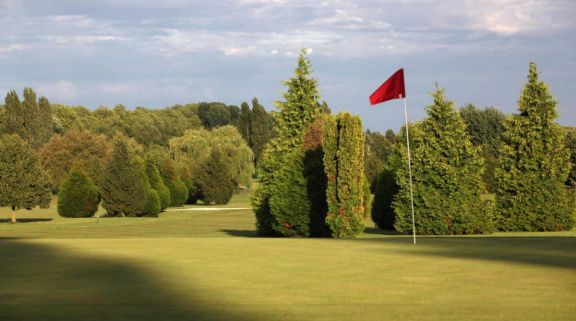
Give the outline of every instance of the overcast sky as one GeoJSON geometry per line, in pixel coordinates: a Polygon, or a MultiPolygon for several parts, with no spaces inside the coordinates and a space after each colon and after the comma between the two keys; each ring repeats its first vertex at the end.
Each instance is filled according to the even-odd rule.
{"type": "Polygon", "coordinates": [[[282,82],[292,75],[300,48],[308,48],[323,98],[334,111],[347,111],[362,115],[365,127],[375,130],[397,129],[403,124],[403,113],[399,99],[371,108],[367,98],[386,78],[399,68],[405,69],[410,120],[422,119],[436,81],[459,107],[469,102],[481,106],[495,106],[507,113],[516,111],[516,102],[526,78],[529,61],[537,62],[541,76],[559,102],[560,124],[576,126],[576,0],[496,0],[475,1],[455,0],[354,1],[342,0],[308,1],[268,0],[205,0],[195,1],[173,0],[95,0],[91,1],[57,0],[0,0],[0,95],[14,88],[20,94],[26,85],[55,102],[89,107],[123,105],[131,108],[142,106],[154,108],[200,101],[218,101],[237,105],[257,96],[269,111],[274,109],[273,101],[281,99],[282,82]]]}

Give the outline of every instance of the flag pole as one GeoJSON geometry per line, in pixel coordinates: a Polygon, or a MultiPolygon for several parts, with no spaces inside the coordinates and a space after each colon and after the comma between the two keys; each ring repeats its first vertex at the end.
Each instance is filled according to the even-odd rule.
{"type": "Polygon", "coordinates": [[[406,138],[407,148],[408,163],[409,175],[410,197],[411,205],[412,223],[413,237],[413,244],[416,244],[416,240],[415,219],[414,211],[413,196],[413,186],[412,182],[411,163],[411,157],[409,141],[409,130],[408,125],[407,106],[406,97],[402,97],[403,99],[405,119],[406,138]]]}

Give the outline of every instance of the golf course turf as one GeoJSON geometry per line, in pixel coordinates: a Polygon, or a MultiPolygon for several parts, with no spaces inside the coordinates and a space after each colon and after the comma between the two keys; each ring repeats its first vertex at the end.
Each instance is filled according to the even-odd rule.
{"type": "MultiPolygon", "coordinates": [[[[0,209],[0,320],[353,320],[574,320],[576,316],[576,232],[542,233],[498,233],[487,236],[439,237],[420,237],[415,247],[410,236],[380,232],[369,222],[364,234],[356,239],[260,238],[255,233],[253,212],[244,208],[213,211],[169,211],[156,218],[107,218],[69,219],[57,217],[54,203],[49,210],[18,211],[20,223],[8,223],[9,209],[0,209]]],[[[248,207],[248,197],[236,196],[227,208],[248,207]]]]}

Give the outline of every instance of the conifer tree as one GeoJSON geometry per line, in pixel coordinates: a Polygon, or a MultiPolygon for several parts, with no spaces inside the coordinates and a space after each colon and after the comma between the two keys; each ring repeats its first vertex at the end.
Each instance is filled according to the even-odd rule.
{"type": "MultiPolygon", "coordinates": [[[[484,204],[481,198],[483,187],[481,176],[483,169],[483,161],[478,147],[473,146],[467,133],[465,124],[460,115],[454,108],[454,104],[445,97],[444,90],[437,87],[432,94],[435,103],[427,107],[427,117],[417,126],[410,127],[412,162],[412,169],[416,230],[417,234],[466,234],[492,232],[493,222],[490,208],[484,204]]],[[[407,166],[401,166],[396,171],[399,190],[392,203],[396,214],[394,225],[397,231],[406,232],[412,231],[412,219],[407,166]]],[[[405,143],[399,141],[399,154],[403,159],[402,163],[407,164],[405,143]]]]}
{"type": "Polygon", "coordinates": [[[187,201],[188,197],[188,189],[184,183],[181,179],[179,174],[178,169],[173,161],[169,158],[166,158],[162,161],[160,169],[160,173],[165,184],[170,191],[170,206],[182,206],[187,201]]]}
{"type": "Polygon", "coordinates": [[[124,140],[119,139],[115,143],[111,158],[105,170],[100,187],[103,203],[103,207],[107,210],[109,215],[140,216],[145,210],[147,205],[149,185],[139,167],[130,154],[127,146],[124,140]]]}
{"type": "Polygon", "coordinates": [[[58,196],[58,202],[57,207],[59,215],[65,217],[92,217],[98,209],[98,206],[100,202],[100,194],[96,186],[85,172],[78,167],[73,167],[69,172],[61,186],[58,196]]]}
{"type": "Polygon", "coordinates": [[[518,102],[520,114],[514,115],[505,121],[505,130],[503,142],[500,149],[499,167],[496,171],[497,184],[496,199],[496,208],[498,216],[498,228],[507,231],[551,231],[570,230],[574,224],[572,203],[565,185],[570,170],[569,153],[564,144],[564,135],[562,129],[555,121],[557,117],[556,101],[550,93],[547,85],[538,79],[538,72],[535,63],[530,63],[527,83],[524,88],[518,102]]]}
{"type": "Polygon", "coordinates": [[[260,159],[263,151],[266,145],[269,141],[271,137],[270,126],[270,117],[268,113],[264,108],[259,102],[257,98],[253,98],[252,103],[250,137],[250,146],[254,154],[254,161],[257,166],[260,159]]]}
{"type": "Polygon", "coordinates": [[[25,141],[15,134],[9,135],[4,135],[0,140],[0,207],[10,207],[12,210],[12,222],[16,222],[16,210],[24,208],[31,209],[39,205],[42,207],[48,207],[51,198],[49,178],[39,165],[35,151],[25,141]]]}
{"type": "Polygon", "coordinates": [[[251,124],[253,116],[249,106],[245,101],[241,105],[241,113],[239,118],[238,129],[240,133],[246,142],[250,147],[251,134],[252,125],[251,124]]]}
{"type": "Polygon", "coordinates": [[[270,198],[275,192],[275,182],[277,174],[282,166],[285,158],[295,149],[300,148],[302,141],[302,132],[321,112],[318,101],[319,95],[316,79],[310,77],[311,69],[311,64],[306,55],[306,50],[301,51],[293,77],[283,83],[288,89],[283,95],[284,101],[276,102],[279,112],[274,113],[276,137],[268,145],[262,156],[259,166],[260,187],[255,193],[252,199],[252,206],[256,214],[258,234],[263,235],[273,235],[278,233],[273,228],[276,224],[274,213],[270,211],[270,198]]]}
{"type": "Polygon", "coordinates": [[[160,210],[162,211],[167,208],[170,204],[170,191],[164,182],[156,165],[154,161],[149,157],[147,157],[145,163],[145,168],[147,177],[152,189],[156,190],[160,201],[160,210]]]}
{"type": "Polygon", "coordinates": [[[233,194],[234,186],[227,164],[225,163],[226,159],[218,149],[213,149],[209,158],[205,160],[196,173],[196,183],[198,186],[201,199],[206,203],[225,204],[229,202],[233,194]]]}
{"type": "Polygon", "coordinates": [[[32,148],[38,149],[46,143],[53,133],[53,126],[51,114],[51,108],[47,99],[43,97],[40,98],[40,107],[35,92],[30,88],[24,88],[24,99],[22,103],[15,91],[10,91],[5,98],[5,129],[6,133],[13,133],[18,135],[29,143],[32,148]]]}
{"type": "Polygon", "coordinates": [[[326,220],[332,232],[332,236],[338,238],[353,237],[361,233],[364,228],[364,221],[368,204],[367,186],[364,170],[364,147],[365,141],[360,118],[346,113],[340,113],[336,117],[328,119],[324,126],[323,148],[324,152],[324,166],[327,177],[327,187],[326,194],[328,209],[326,220]]]}

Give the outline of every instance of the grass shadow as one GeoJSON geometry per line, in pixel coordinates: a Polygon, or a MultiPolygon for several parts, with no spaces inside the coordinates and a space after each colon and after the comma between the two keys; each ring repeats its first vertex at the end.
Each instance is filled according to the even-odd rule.
{"type": "MultiPolygon", "coordinates": [[[[16,223],[24,223],[43,222],[51,221],[54,219],[50,218],[18,218],[16,223]]],[[[4,219],[0,219],[0,223],[12,223],[10,218],[4,218],[4,219]]]]}
{"type": "Polygon", "coordinates": [[[231,236],[238,237],[258,237],[257,231],[255,230],[240,230],[224,229],[219,230],[231,236]]]}
{"type": "Polygon", "coordinates": [[[406,247],[400,247],[396,251],[403,253],[429,256],[496,261],[509,262],[553,267],[560,268],[576,269],[576,237],[556,237],[540,236],[530,237],[473,236],[461,237],[436,237],[427,236],[419,237],[417,245],[412,245],[412,238],[402,237],[394,237],[375,239],[356,239],[361,242],[392,242],[406,245],[406,247]]]}
{"type": "Polygon", "coordinates": [[[109,259],[80,255],[52,246],[41,245],[21,240],[0,238],[0,256],[2,260],[0,267],[0,298],[1,320],[81,320],[85,321],[116,320],[122,321],[127,320],[195,320],[257,320],[261,318],[230,306],[204,291],[186,290],[168,286],[155,275],[132,262],[124,262],[119,258],[109,259]]]}

